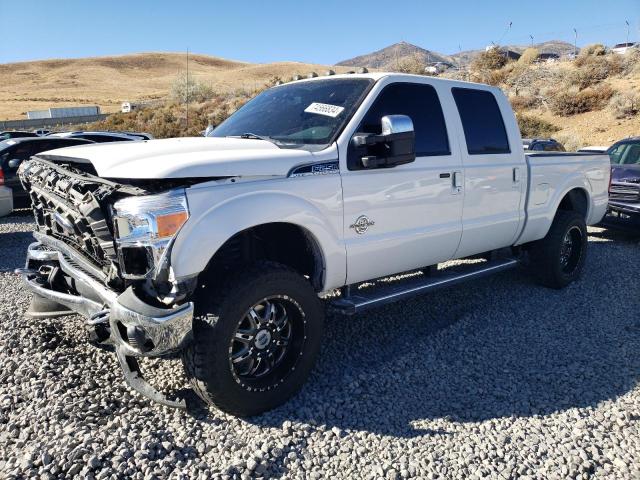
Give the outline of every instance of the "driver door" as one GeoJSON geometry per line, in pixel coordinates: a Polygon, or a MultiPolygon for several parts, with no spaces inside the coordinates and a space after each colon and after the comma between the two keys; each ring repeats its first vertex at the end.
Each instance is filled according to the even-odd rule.
{"type": "Polygon", "coordinates": [[[380,134],[381,118],[386,115],[408,115],[413,121],[416,140],[416,158],[414,162],[387,168],[364,168],[358,150],[349,142],[349,148],[341,148],[342,178],[344,206],[344,234],[347,257],[347,284],[353,283],[427,266],[451,259],[461,240],[463,192],[454,185],[454,178],[461,180],[462,170],[461,158],[449,133],[441,105],[441,97],[435,87],[427,83],[390,83],[382,89],[364,116],[355,132],[380,134]]]}

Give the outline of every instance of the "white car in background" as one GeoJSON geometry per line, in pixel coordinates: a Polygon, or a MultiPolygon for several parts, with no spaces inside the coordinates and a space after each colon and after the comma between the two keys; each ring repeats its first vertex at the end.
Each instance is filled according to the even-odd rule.
{"type": "Polygon", "coordinates": [[[611,50],[613,53],[620,54],[625,54],[630,51],[633,50],[638,50],[640,46],[637,42],[627,42],[623,43],[620,43],[613,46],[611,50]]]}
{"type": "Polygon", "coordinates": [[[609,148],[609,146],[605,146],[601,145],[599,146],[591,146],[583,147],[577,150],[578,153],[605,153],[609,148]]]}

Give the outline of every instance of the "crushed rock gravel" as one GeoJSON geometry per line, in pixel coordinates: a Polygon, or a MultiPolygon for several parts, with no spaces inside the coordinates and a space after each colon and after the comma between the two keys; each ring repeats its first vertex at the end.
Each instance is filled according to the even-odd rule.
{"type": "MultiPolygon", "coordinates": [[[[80,317],[33,321],[24,317],[30,297],[12,271],[22,265],[33,224],[28,212],[0,219],[0,478],[158,479],[163,478],[466,478],[640,478],[640,239],[591,227],[588,259],[582,279],[561,292],[538,287],[524,272],[514,271],[347,318],[328,316],[324,345],[317,366],[302,392],[287,404],[262,416],[243,421],[213,410],[191,414],[154,405],[126,387],[113,354],[88,346],[80,317]]],[[[145,361],[142,367],[166,388],[182,388],[183,379],[178,361],[145,361]]]]}

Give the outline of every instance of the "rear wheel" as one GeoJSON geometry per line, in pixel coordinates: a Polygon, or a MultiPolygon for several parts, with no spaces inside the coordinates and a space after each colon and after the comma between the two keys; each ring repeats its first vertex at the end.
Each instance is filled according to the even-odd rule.
{"type": "Polygon", "coordinates": [[[299,390],[313,367],[321,342],[323,322],[323,313],[319,299],[307,279],[285,266],[271,262],[260,262],[240,273],[222,288],[217,288],[212,292],[203,289],[196,299],[197,312],[194,321],[194,340],[183,356],[183,364],[194,389],[204,401],[234,415],[247,416],[258,414],[282,404],[299,390]]]}
{"type": "Polygon", "coordinates": [[[541,283],[552,288],[563,288],[578,278],[582,271],[586,257],[588,241],[588,235],[586,226],[583,216],[577,212],[559,210],[546,237],[534,243],[531,250],[531,265],[541,283]]]}

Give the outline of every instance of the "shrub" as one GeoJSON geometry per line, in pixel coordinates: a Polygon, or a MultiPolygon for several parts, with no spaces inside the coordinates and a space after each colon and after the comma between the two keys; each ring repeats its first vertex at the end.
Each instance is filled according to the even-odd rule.
{"type": "Polygon", "coordinates": [[[640,108],[640,95],[634,92],[625,92],[621,93],[617,93],[613,95],[608,105],[609,109],[615,118],[620,119],[629,118],[638,115],[640,108]]]}
{"type": "Polygon", "coordinates": [[[576,59],[576,65],[580,66],[581,63],[587,60],[592,57],[603,56],[607,53],[605,45],[599,44],[592,44],[586,46],[582,48],[576,59]]]}
{"type": "Polygon", "coordinates": [[[576,86],[580,89],[584,89],[600,82],[608,78],[610,74],[610,67],[609,63],[605,57],[590,57],[573,71],[569,75],[568,80],[571,84],[576,86]]]}
{"type": "Polygon", "coordinates": [[[560,130],[559,127],[547,121],[535,116],[518,113],[516,116],[522,137],[550,137],[554,133],[560,130]]]}
{"type": "Polygon", "coordinates": [[[561,91],[556,93],[550,102],[550,107],[553,113],[562,116],[568,116],[585,112],[602,109],[613,95],[614,91],[611,87],[605,84],[602,84],[597,86],[588,88],[580,91],[570,90],[561,91]]]}
{"type": "Polygon", "coordinates": [[[529,65],[535,62],[539,55],[539,51],[534,48],[527,48],[522,54],[517,63],[523,65],[529,65]]]}
{"type": "Polygon", "coordinates": [[[497,47],[493,47],[479,54],[474,60],[471,65],[471,69],[477,71],[483,71],[498,70],[507,64],[507,56],[497,47]]]}
{"type": "Polygon", "coordinates": [[[515,95],[515,96],[508,97],[512,107],[515,111],[519,111],[538,107],[540,104],[540,99],[532,95],[515,95]]]}
{"type": "Polygon", "coordinates": [[[635,74],[640,74],[640,50],[636,49],[629,51],[623,55],[618,55],[618,57],[621,57],[621,73],[625,75],[635,74]]]}
{"type": "Polygon", "coordinates": [[[426,71],[426,64],[423,58],[417,55],[412,55],[400,59],[396,66],[396,71],[400,73],[407,73],[412,74],[425,75],[426,71]]]}
{"type": "Polygon", "coordinates": [[[180,74],[174,81],[171,91],[171,95],[176,101],[184,103],[188,102],[203,102],[213,97],[214,95],[213,89],[208,85],[202,83],[185,74],[180,74]]]}

